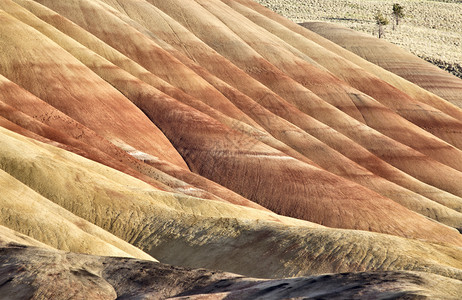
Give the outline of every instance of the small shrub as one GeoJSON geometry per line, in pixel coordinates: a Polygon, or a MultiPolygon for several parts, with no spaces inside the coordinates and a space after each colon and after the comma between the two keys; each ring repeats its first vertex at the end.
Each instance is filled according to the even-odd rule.
{"type": "Polygon", "coordinates": [[[389,24],[389,20],[380,12],[377,12],[375,16],[376,24],[377,24],[379,28],[378,32],[379,38],[382,38],[384,35],[384,26],[388,25],[389,24]]]}
{"type": "Polygon", "coordinates": [[[403,7],[400,4],[396,3],[394,4],[393,5],[393,9],[392,13],[395,20],[395,21],[393,24],[393,31],[395,28],[395,23],[397,27],[399,24],[399,20],[404,17],[403,7]]]}

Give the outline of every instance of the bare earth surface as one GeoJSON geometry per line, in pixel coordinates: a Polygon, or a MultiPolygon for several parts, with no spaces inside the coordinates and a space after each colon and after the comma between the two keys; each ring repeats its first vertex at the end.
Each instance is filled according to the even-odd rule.
{"type": "Polygon", "coordinates": [[[462,267],[462,80],[387,42],[332,24],[312,22],[303,27],[250,0],[1,0],[0,13],[0,299],[312,299],[460,299],[462,267]]]}
{"type": "Polygon", "coordinates": [[[385,28],[385,40],[397,45],[408,51],[443,68],[460,77],[462,76],[462,2],[457,0],[445,1],[422,0],[418,1],[410,0],[397,1],[391,0],[350,0],[346,1],[316,0],[258,0],[257,2],[298,23],[313,21],[322,21],[341,24],[349,28],[372,35],[377,36],[378,29],[374,20],[374,16],[377,11],[381,11],[390,20],[390,24],[385,28]],[[400,21],[400,25],[394,31],[392,25],[393,18],[391,15],[393,3],[399,3],[404,9],[405,17],[400,21]]]}
{"type": "Polygon", "coordinates": [[[16,244],[0,244],[0,295],[5,299],[65,299],[87,299],[151,299],[290,299],[301,297],[305,299],[353,299],[357,298],[392,299],[457,299],[458,293],[462,288],[462,282],[458,280],[450,280],[444,277],[420,272],[397,271],[393,272],[369,272],[347,273],[285,279],[267,280],[245,277],[230,273],[200,269],[181,268],[153,262],[125,258],[101,257],[49,250],[16,244]]]}

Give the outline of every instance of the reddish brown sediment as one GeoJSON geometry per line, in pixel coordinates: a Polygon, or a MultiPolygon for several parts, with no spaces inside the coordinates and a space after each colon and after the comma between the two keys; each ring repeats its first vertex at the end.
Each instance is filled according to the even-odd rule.
{"type": "Polygon", "coordinates": [[[121,139],[139,150],[172,162],[178,165],[186,167],[184,162],[162,133],[144,116],[140,110],[107,83],[90,71],[71,55],[59,48],[51,41],[45,38],[39,39],[43,49],[33,48],[34,43],[39,43],[38,39],[29,41],[24,37],[36,35],[36,31],[2,11],[2,33],[15,32],[15,37],[3,34],[4,38],[1,44],[3,56],[1,67],[1,74],[30,92],[110,140],[115,139],[121,139]]]}
{"type": "MultiPolygon", "coordinates": [[[[456,295],[462,279],[462,138],[462,110],[437,95],[370,62],[307,29],[297,25],[248,0],[68,0],[2,0],[0,8],[0,182],[0,295],[61,298],[58,294],[107,299],[137,296],[190,299],[312,297],[315,290],[317,296],[332,297],[331,288],[345,284],[337,296],[354,297],[372,292],[414,297],[451,297],[456,295]],[[121,256],[173,264],[168,266],[121,256]],[[283,279],[329,273],[329,276],[283,279]]],[[[395,72],[420,72],[419,64],[413,62],[411,67],[395,72]]],[[[380,46],[371,38],[361,51],[380,46]]],[[[449,93],[449,81],[440,77],[445,91],[449,93]]],[[[341,35],[342,29],[331,27],[333,34],[341,35]]]]}

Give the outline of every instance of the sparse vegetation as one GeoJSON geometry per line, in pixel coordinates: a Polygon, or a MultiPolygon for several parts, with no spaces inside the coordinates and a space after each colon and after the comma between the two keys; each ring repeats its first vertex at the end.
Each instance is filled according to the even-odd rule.
{"type": "MultiPolygon", "coordinates": [[[[439,60],[445,63],[438,65],[443,68],[447,65],[462,65],[462,13],[462,2],[458,0],[399,0],[399,4],[405,9],[405,18],[399,21],[399,30],[387,32],[385,39],[405,49],[418,56],[430,60],[439,60]]],[[[374,20],[374,14],[379,10],[383,12],[390,12],[392,6],[398,0],[341,0],[337,1],[325,0],[256,0],[261,4],[298,23],[310,21],[323,21],[342,24],[352,29],[376,36],[377,26],[374,20]]],[[[457,76],[462,77],[462,73],[456,72],[457,76]]]]}
{"type": "Polygon", "coordinates": [[[399,20],[404,17],[404,13],[403,11],[404,9],[400,4],[396,3],[392,5],[394,6],[393,7],[392,12],[394,19],[393,26],[393,30],[395,30],[395,25],[398,26],[399,24],[399,20]]]}
{"type": "Polygon", "coordinates": [[[378,25],[378,37],[381,38],[384,36],[384,26],[388,25],[389,23],[389,21],[379,10],[374,17],[377,25],[378,25]]]}

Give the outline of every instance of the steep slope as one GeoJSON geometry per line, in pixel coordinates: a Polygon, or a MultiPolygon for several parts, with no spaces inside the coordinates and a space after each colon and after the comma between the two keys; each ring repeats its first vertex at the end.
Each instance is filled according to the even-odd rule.
{"type": "MultiPolygon", "coordinates": [[[[219,299],[270,299],[306,297],[347,298],[371,297],[458,298],[462,277],[462,109],[435,94],[248,0],[66,0],[1,0],[0,9],[0,177],[0,295],[19,298],[59,298],[65,296],[100,299],[128,298],[219,299]]],[[[425,69],[416,61],[409,67],[395,72],[419,72],[425,69]]],[[[458,84],[442,79],[447,93],[458,84]]],[[[373,38],[361,52],[378,46],[373,38]]],[[[438,76],[430,70],[425,76],[438,76]]]]}
{"type": "Polygon", "coordinates": [[[379,40],[371,36],[350,30],[339,25],[315,22],[302,24],[309,29],[323,36],[369,61],[386,69],[410,81],[460,107],[462,107],[462,101],[461,97],[462,89],[462,80],[415,56],[397,46],[383,40],[379,40]]]}
{"type": "Polygon", "coordinates": [[[4,190],[0,196],[0,202],[2,207],[0,217],[0,224],[7,227],[27,235],[55,248],[80,253],[128,257],[136,257],[142,259],[154,260],[153,258],[138,249],[96,226],[76,216],[59,206],[44,198],[0,169],[0,181],[4,190]],[[20,198],[22,201],[13,201],[20,198]]]}
{"type": "Polygon", "coordinates": [[[38,247],[44,249],[53,249],[53,248],[34,239],[26,235],[20,233],[4,226],[0,225],[0,244],[3,246],[8,245],[15,246],[13,245],[38,247]]]}
{"type": "MultiPolygon", "coordinates": [[[[419,101],[430,105],[460,120],[461,115],[458,107],[428,91],[406,80],[401,77],[378,66],[349,51],[327,39],[303,27],[296,24],[281,16],[251,0],[236,0],[240,3],[275,21],[294,32],[318,44],[328,50],[344,58],[401,90],[405,92],[410,96],[419,101]]],[[[324,64],[330,71],[335,73],[336,69],[330,68],[324,64]]],[[[295,46],[299,43],[292,41],[291,44],[295,46]]]]}
{"type": "MultiPolygon", "coordinates": [[[[0,128],[3,143],[0,164],[5,171],[40,194],[78,216],[85,219],[131,243],[164,262],[178,265],[226,270],[251,276],[265,277],[298,276],[316,273],[369,270],[422,270],[455,278],[461,278],[461,248],[428,243],[375,233],[324,228],[316,224],[286,218],[262,211],[209,200],[204,200],[155,190],[148,184],[60,149],[34,141],[0,128]],[[23,149],[20,156],[14,149],[23,149]]],[[[459,243],[459,233],[428,221],[424,226],[416,228],[421,236],[428,227],[434,238],[448,242],[459,243]]]]}
{"type": "MultiPolygon", "coordinates": [[[[371,230],[379,232],[394,233],[410,237],[418,231],[409,230],[408,225],[383,226],[378,224],[396,223],[388,218],[398,219],[398,216],[405,214],[412,218],[420,219],[424,224],[428,221],[385,198],[317,169],[286,156],[279,152],[260,144],[233,131],[214,120],[158,92],[133,78],[120,76],[116,72],[102,75],[106,80],[116,87],[139,106],[163,131],[171,140],[193,170],[224,185],[261,204],[282,214],[309,220],[330,226],[371,230]],[[298,175],[291,177],[293,184],[286,187],[280,185],[280,190],[275,189],[280,178],[290,173],[298,175]],[[356,210],[356,214],[343,213],[344,205],[352,205],[356,201],[363,201],[362,207],[356,210]],[[306,190],[304,184],[313,178],[325,183],[317,190],[306,190]],[[385,219],[377,218],[377,207],[382,207],[386,210],[392,210],[396,212],[385,219]],[[334,209],[329,215],[320,212],[322,207],[331,202],[332,198],[343,202],[332,204],[334,209]],[[260,182],[257,190],[249,189],[248,182],[260,182]],[[335,196],[335,190],[343,185],[343,196],[335,196]],[[367,222],[359,221],[358,214],[371,221],[367,222]],[[191,128],[195,128],[195,136],[190,136],[191,128]],[[286,203],[282,204],[280,198],[286,196],[286,203]],[[178,127],[176,119],[181,120],[182,126],[178,127]],[[242,150],[246,147],[250,147],[247,154],[242,150]],[[285,165],[287,160],[292,161],[290,166],[285,165]],[[257,174],[269,174],[263,178],[257,174]],[[194,121],[199,119],[203,120],[201,124],[194,121]],[[234,169],[234,172],[219,172],[234,169]],[[340,212],[340,217],[336,218],[328,216],[337,216],[340,212]],[[306,201],[311,198],[319,201],[306,201]],[[204,165],[204,160],[210,163],[204,165]],[[142,90],[143,94],[138,93],[142,90]]],[[[439,220],[443,220],[451,226],[460,227],[460,219],[455,212],[433,205],[438,213],[430,215],[439,220]]],[[[419,205],[409,205],[414,208],[419,205]]]]}
{"type": "Polygon", "coordinates": [[[63,51],[56,51],[55,44],[38,34],[32,28],[25,26],[4,12],[2,12],[2,41],[1,45],[2,59],[0,73],[12,81],[27,89],[37,96],[104,136],[110,140],[120,139],[139,150],[161,158],[186,168],[185,163],[162,133],[127,99],[100,78],[91,72],[72,56],[63,51]],[[32,47],[40,43],[46,51],[32,47]],[[14,36],[10,35],[11,32],[15,32],[14,36]],[[93,91],[98,91],[97,95],[93,91]]]}

